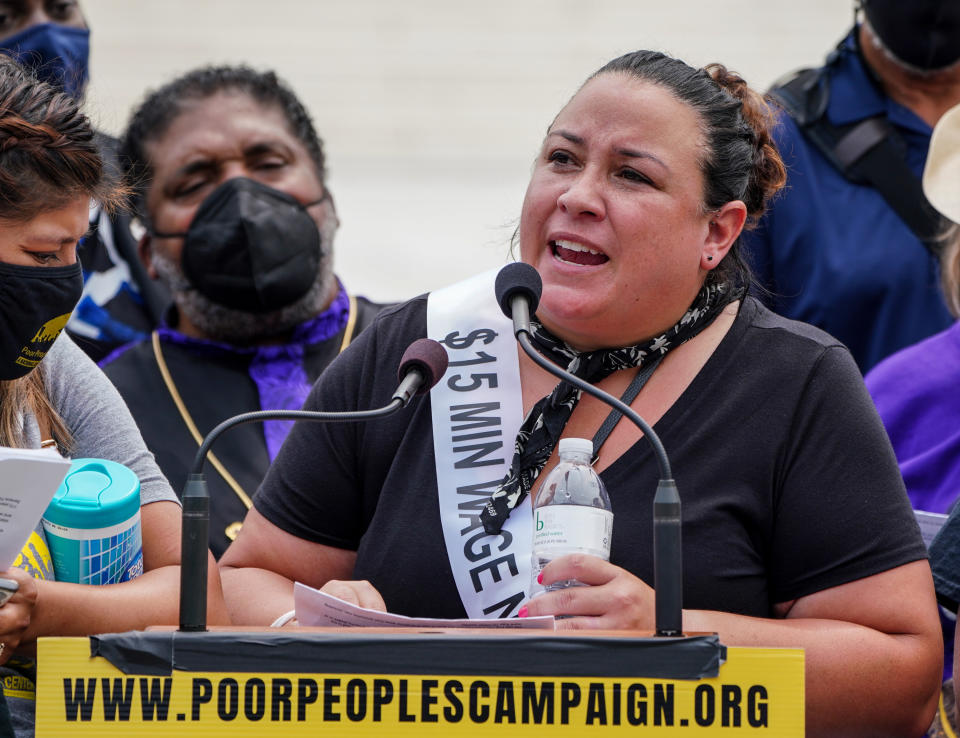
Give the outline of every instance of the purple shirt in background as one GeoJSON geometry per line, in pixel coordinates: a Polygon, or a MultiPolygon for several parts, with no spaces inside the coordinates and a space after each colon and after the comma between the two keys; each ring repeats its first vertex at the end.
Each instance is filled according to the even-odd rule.
{"type": "MultiPolygon", "coordinates": [[[[241,347],[226,343],[199,339],[187,336],[164,324],[157,330],[164,341],[188,346],[195,354],[209,356],[226,353],[250,357],[249,374],[258,389],[261,410],[300,409],[311,388],[303,363],[305,346],[329,340],[344,328],[349,316],[349,296],[341,284],[340,290],[328,308],[314,318],[296,326],[288,343],[253,347],[241,347]]],[[[273,461],[295,421],[264,421],[263,425],[268,457],[273,461]]],[[[102,362],[107,364],[128,347],[123,347],[102,362]]]]}
{"type": "MultiPolygon", "coordinates": [[[[960,495],[960,394],[957,390],[960,379],[960,323],[956,323],[948,329],[888,357],[867,374],[866,382],[892,443],[913,509],[946,514],[960,495]]],[[[940,618],[944,640],[944,680],[951,678],[956,624],[953,614],[940,607],[940,618]]]]}
{"type": "Polygon", "coordinates": [[[874,368],[866,377],[866,382],[891,440],[914,509],[946,514],[960,494],[960,350],[960,322],[948,329],[889,357],[874,368]]]}

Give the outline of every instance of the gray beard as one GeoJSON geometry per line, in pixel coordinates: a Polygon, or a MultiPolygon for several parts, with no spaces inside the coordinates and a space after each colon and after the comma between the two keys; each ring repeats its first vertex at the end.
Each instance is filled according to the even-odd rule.
{"type": "Polygon", "coordinates": [[[264,313],[256,313],[230,308],[213,301],[196,290],[186,277],[180,264],[160,249],[152,249],[152,264],[156,269],[160,280],[170,291],[179,312],[188,319],[209,339],[238,344],[248,344],[277,337],[319,314],[329,305],[335,278],[333,272],[333,240],[338,224],[335,214],[330,212],[319,227],[322,254],[315,281],[307,292],[295,302],[281,309],[264,313]]]}

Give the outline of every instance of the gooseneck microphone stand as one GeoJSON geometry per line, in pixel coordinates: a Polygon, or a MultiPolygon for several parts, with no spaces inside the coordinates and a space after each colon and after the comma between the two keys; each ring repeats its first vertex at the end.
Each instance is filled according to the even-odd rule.
{"type": "Polygon", "coordinates": [[[521,262],[506,265],[498,274],[495,287],[498,301],[505,314],[513,320],[516,339],[527,355],[539,366],[551,374],[591,395],[619,411],[640,429],[651,445],[659,468],[660,477],[654,498],[654,548],[655,632],[657,636],[682,636],[682,568],[681,503],[677,487],[666,452],[659,437],[640,415],[619,399],[566,371],[541,355],[533,345],[530,336],[530,316],[535,312],[542,289],[541,277],[532,266],[521,262]]]}
{"type": "Polygon", "coordinates": [[[400,383],[389,403],[381,408],[358,411],[330,412],[297,410],[255,411],[237,415],[223,421],[207,434],[197,452],[182,494],[181,578],[180,591],[180,632],[198,632],[206,630],[207,581],[208,569],[209,491],[202,470],[208,452],[219,436],[227,430],[242,424],[267,420],[303,420],[317,422],[364,421],[387,416],[406,406],[414,395],[426,393],[447,371],[447,352],[438,342],[427,339],[420,339],[409,346],[402,357],[398,372],[400,383]]]}

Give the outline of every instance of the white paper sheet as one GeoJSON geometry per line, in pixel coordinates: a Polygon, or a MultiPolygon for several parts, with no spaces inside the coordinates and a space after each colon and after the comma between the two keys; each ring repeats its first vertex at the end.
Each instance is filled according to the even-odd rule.
{"type": "Polygon", "coordinates": [[[36,527],[57,489],[70,469],[70,460],[62,458],[54,449],[23,449],[0,447],[0,570],[10,569],[29,537],[36,527]]]}
{"type": "Polygon", "coordinates": [[[301,626],[351,627],[364,626],[385,627],[497,629],[514,628],[554,630],[554,616],[501,619],[459,619],[415,618],[358,607],[299,582],[295,585],[295,602],[296,618],[301,626]]]}

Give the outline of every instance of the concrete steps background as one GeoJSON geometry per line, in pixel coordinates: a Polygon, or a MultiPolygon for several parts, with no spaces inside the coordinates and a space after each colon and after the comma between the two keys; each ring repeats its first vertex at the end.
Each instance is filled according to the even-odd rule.
{"type": "Polygon", "coordinates": [[[90,113],[103,129],[118,133],[143,92],[194,66],[211,63],[243,63],[280,72],[309,107],[326,146],[331,187],[343,222],[336,243],[337,271],[351,290],[382,300],[404,299],[505,261],[531,164],[550,120],[588,74],[616,55],[642,47],[666,51],[697,65],[720,60],[762,90],[789,68],[818,64],[852,23],[852,0],[677,0],[670,2],[647,0],[489,0],[467,3],[450,0],[268,0],[85,0],[82,4],[92,30],[90,113]]]}

